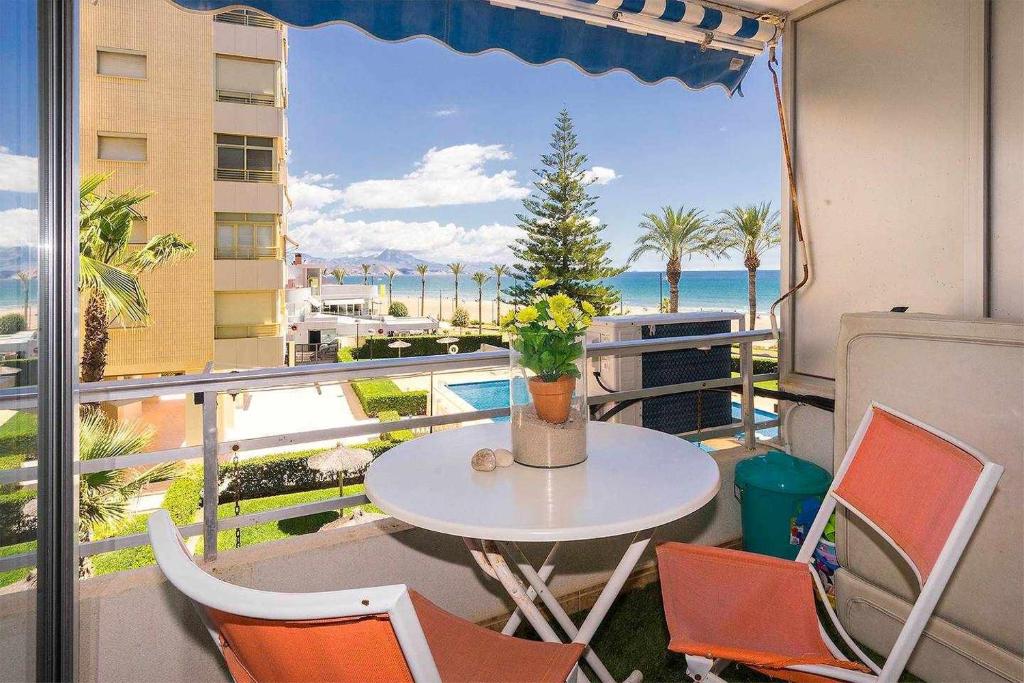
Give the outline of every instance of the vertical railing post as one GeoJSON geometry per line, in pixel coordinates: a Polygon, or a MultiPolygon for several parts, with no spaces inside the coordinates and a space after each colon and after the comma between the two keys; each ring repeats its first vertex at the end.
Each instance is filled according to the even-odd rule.
{"type": "Polygon", "coordinates": [[[753,344],[749,341],[742,341],[740,345],[740,371],[742,383],[741,411],[744,435],[744,447],[750,450],[754,449],[756,443],[754,427],[755,423],[754,400],[753,344]]]}
{"type": "Polygon", "coordinates": [[[209,561],[215,560],[217,556],[218,522],[217,516],[219,489],[219,468],[217,448],[218,442],[217,415],[217,392],[207,391],[200,395],[202,403],[203,472],[203,522],[204,560],[209,561]]]}

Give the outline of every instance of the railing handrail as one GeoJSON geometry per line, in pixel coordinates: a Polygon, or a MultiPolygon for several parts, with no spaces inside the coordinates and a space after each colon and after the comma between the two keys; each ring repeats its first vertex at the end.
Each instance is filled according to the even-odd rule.
{"type": "MultiPolygon", "coordinates": [[[[482,351],[451,355],[417,356],[291,367],[261,368],[228,372],[102,381],[79,385],[79,401],[84,402],[113,401],[202,392],[238,392],[247,390],[281,388],[308,381],[348,381],[422,372],[470,369],[495,365],[507,360],[508,350],[482,351]]],[[[649,352],[692,348],[770,340],[773,334],[768,329],[706,335],[623,341],[599,342],[586,345],[589,358],[611,355],[638,355],[649,352]]],[[[0,389],[0,409],[10,408],[12,404],[23,407],[36,397],[35,389],[28,387],[13,389],[0,389]]]]}
{"type": "MultiPolygon", "coordinates": [[[[460,423],[510,414],[507,407],[448,414],[410,417],[383,423],[377,422],[228,441],[216,439],[216,394],[247,390],[281,388],[304,383],[350,380],[415,373],[449,371],[497,366],[507,360],[508,350],[460,354],[388,359],[279,368],[265,368],[227,373],[214,373],[128,380],[109,380],[81,385],[78,392],[81,402],[132,399],[183,393],[204,394],[204,433],[210,423],[214,439],[205,438],[201,445],[75,463],[80,473],[185,459],[204,458],[204,496],[211,500],[216,497],[217,481],[218,457],[230,452],[292,445],[351,436],[460,423]]],[[[697,390],[743,388],[743,416],[741,421],[680,436],[725,435],[744,430],[748,447],[753,443],[753,431],[777,425],[779,420],[756,422],[753,411],[753,382],[778,376],[774,374],[753,375],[751,358],[753,342],[772,339],[771,331],[744,331],[706,335],[595,343],[586,348],[588,358],[616,355],[629,356],[652,352],[741,344],[741,376],[616,392],[590,397],[590,405],[697,390]]],[[[282,520],[337,508],[368,502],[364,494],[243,515],[232,520],[217,520],[215,504],[204,515],[204,521],[184,526],[180,531],[189,535],[202,533],[215,554],[217,532],[272,520],[282,520]]],[[[82,557],[145,544],[149,541],[145,533],[82,543],[78,549],[82,557]]],[[[0,407],[32,407],[36,396],[33,388],[0,389],[0,407]]],[[[0,558],[0,571],[29,566],[36,560],[34,551],[0,558]]],[[[36,474],[34,465],[0,472],[0,483],[27,482],[36,474]]]]}

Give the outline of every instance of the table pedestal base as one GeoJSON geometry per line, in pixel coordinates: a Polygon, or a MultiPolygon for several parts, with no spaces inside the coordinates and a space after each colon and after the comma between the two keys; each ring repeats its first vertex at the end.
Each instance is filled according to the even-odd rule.
{"type": "MultiPolygon", "coordinates": [[[[647,530],[636,534],[582,624],[578,629],[547,586],[554,569],[559,543],[554,544],[540,568],[536,569],[516,543],[463,539],[477,563],[486,574],[499,581],[517,605],[501,632],[507,635],[514,633],[524,618],[545,642],[564,642],[555,631],[535,603],[537,597],[572,642],[586,645],[584,659],[601,683],[616,683],[614,679],[598,656],[588,645],[652,538],[653,530],[647,530]]],[[[643,680],[641,672],[635,670],[625,679],[625,683],[638,683],[643,680]]],[[[577,665],[574,675],[578,680],[589,681],[577,665]]]]}

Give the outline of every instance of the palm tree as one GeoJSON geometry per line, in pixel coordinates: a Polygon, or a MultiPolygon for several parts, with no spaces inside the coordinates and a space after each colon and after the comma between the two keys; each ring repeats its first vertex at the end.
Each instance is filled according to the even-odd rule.
{"type": "Polygon", "coordinates": [[[331,270],[331,275],[337,280],[338,284],[343,284],[344,277],[347,275],[347,270],[340,267],[336,267],[331,270]]]}
{"type": "Polygon", "coordinates": [[[421,263],[416,266],[416,270],[421,279],[421,293],[420,314],[421,318],[424,314],[425,306],[425,295],[426,275],[429,269],[428,265],[424,263],[421,263]]]}
{"type": "Polygon", "coordinates": [[[744,255],[744,265],[748,272],[748,301],[750,321],[750,329],[754,329],[757,315],[756,284],[756,272],[761,263],[761,256],[769,249],[781,243],[781,228],[778,211],[772,211],[770,201],[744,206],[737,206],[721,211],[714,224],[718,231],[718,237],[723,250],[736,250],[744,255]]]}
{"type": "Polygon", "coordinates": [[[471,278],[478,288],[478,333],[482,334],[482,294],[483,287],[491,278],[484,272],[476,272],[472,274],[471,278]]]}
{"type": "Polygon", "coordinates": [[[128,249],[133,221],[142,217],[137,207],[153,193],[134,190],[103,196],[98,191],[100,185],[111,177],[106,174],[93,174],[82,180],[80,191],[80,256],[79,293],[88,299],[84,315],[83,353],[81,364],[81,379],[85,382],[102,380],[106,367],[110,325],[119,318],[127,322],[145,324],[149,319],[148,303],[140,281],[142,274],[191,256],[195,247],[179,235],[172,233],[153,236],[141,249],[128,249]]]}
{"type": "Polygon", "coordinates": [[[666,277],[669,283],[669,312],[678,312],[679,284],[684,256],[689,260],[695,254],[710,256],[720,256],[721,252],[714,229],[701,210],[694,208],[687,210],[682,206],[677,210],[670,206],[664,206],[660,214],[646,213],[639,227],[643,232],[635,241],[635,247],[629,258],[629,263],[633,263],[641,256],[648,253],[658,254],[666,260],[666,277]]]}
{"type": "Polygon", "coordinates": [[[464,267],[462,263],[456,262],[447,265],[454,276],[455,284],[455,299],[453,311],[459,307],[458,293],[459,285],[459,277],[463,271],[464,267]]]}
{"type": "Polygon", "coordinates": [[[393,285],[394,279],[398,273],[395,269],[388,269],[385,274],[387,278],[388,282],[388,299],[389,309],[391,305],[393,297],[393,285]]]}
{"type": "Polygon", "coordinates": [[[501,297],[502,293],[501,286],[501,279],[508,271],[508,266],[501,264],[492,265],[492,271],[494,272],[496,279],[496,299],[497,310],[496,312],[497,318],[500,322],[501,316],[501,297]]]}
{"type": "Polygon", "coordinates": [[[361,264],[360,268],[361,268],[363,276],[363,284],[366,285],[368,284],[368,279],[370,272],[372,268],[372,264],[361,264]]]}
{"type": "Polygon", "coordinates": [[[20,271],[16,273],[16,277],[21,283],[23,295],[23,316],[28,326],[30,322],[29,317],[29,300],[30,282],[37,277],[36,271],[20,271]]]}

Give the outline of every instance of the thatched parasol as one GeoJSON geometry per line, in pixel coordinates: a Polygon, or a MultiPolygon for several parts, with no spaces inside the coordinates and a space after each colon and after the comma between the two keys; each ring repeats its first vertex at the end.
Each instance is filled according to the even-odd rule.
{"type": "MultiPolygon", "coordinates": [[[[336,448],[312,456],[307,459],[307,466],[314,470],[327,473],[337,473],[339,490],[339,497],[344,497],[343,487],[345,474],[359,472],[366,468],[373,459],[372,453],[364,449],[353,449],[339,444],[336,448]]],[[[339,519],[344,518],[344,508],[340,508],[339,513],[339,519]]]]}

